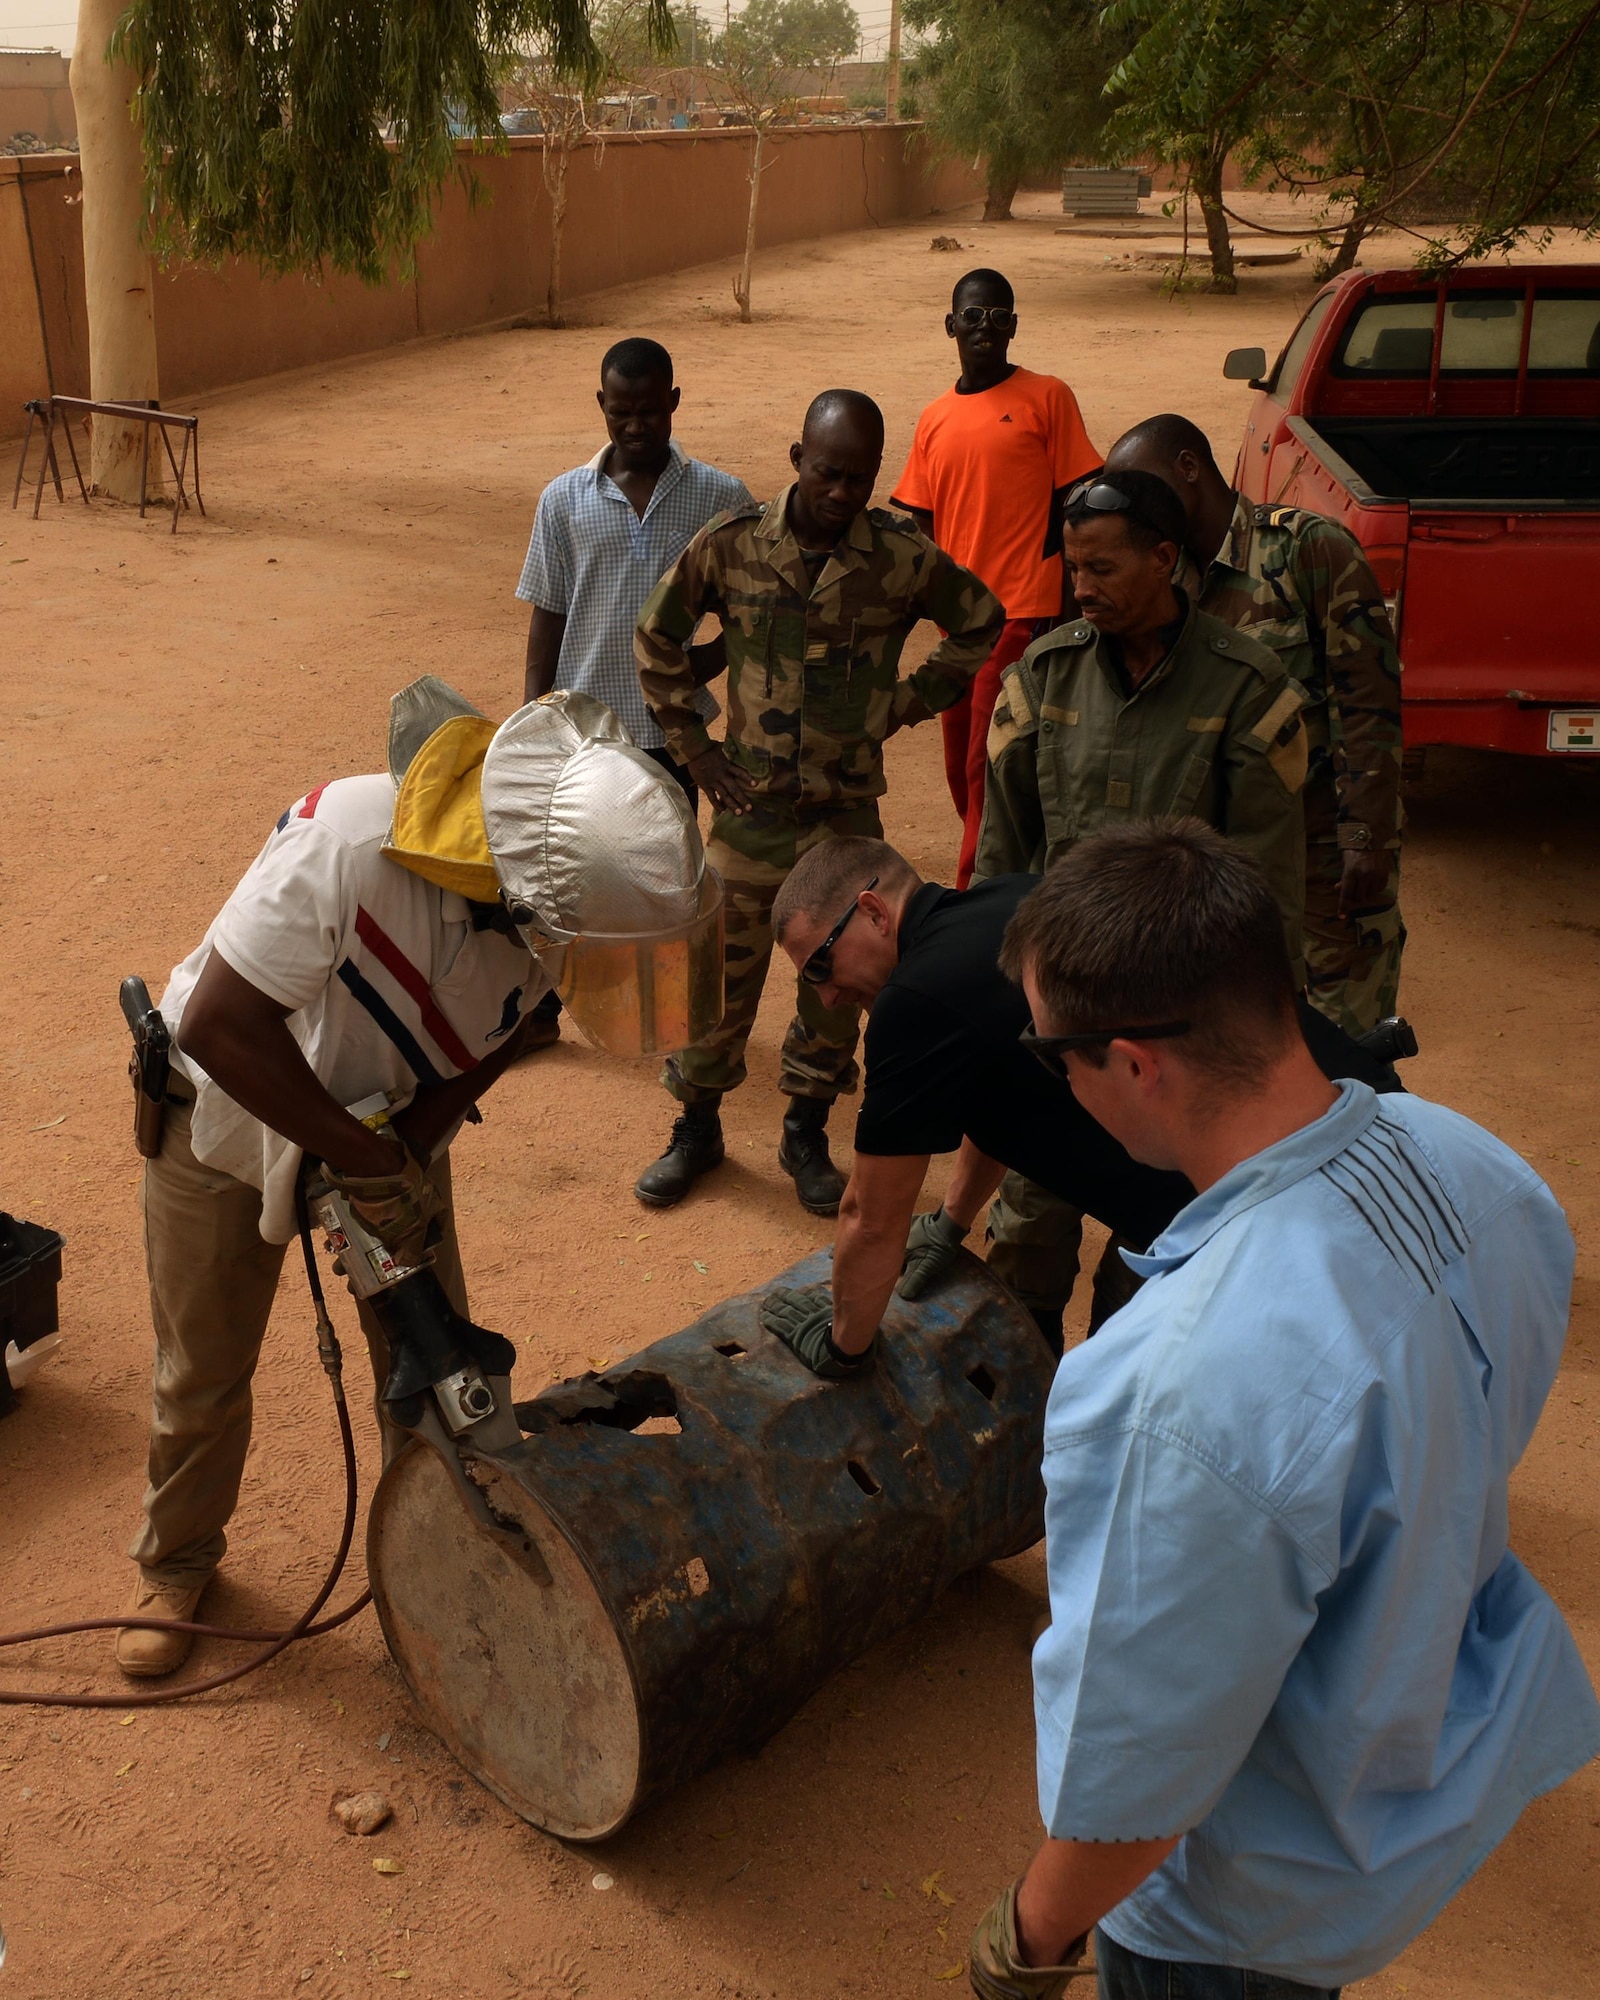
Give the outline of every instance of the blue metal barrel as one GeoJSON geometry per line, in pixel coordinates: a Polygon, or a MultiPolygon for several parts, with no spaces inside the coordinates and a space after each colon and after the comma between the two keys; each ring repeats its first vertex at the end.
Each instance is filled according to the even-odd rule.
{"type": "Polygon", "coordinates": [[[1043,1413],[1054,1366],[1026,1312],[975,1257],[925,1302],[892,1304],[873,1372],[851,1383],[821,1382],[758,1325],[759,1302],[774,1287],[827,1284],[830,1258],[822,1252],[609,1370],[555,1386],[518,1408],[524,1443],[470,1468],[496,1513],[519,1524],[539,1551],[532,1570],[517,1567],[473,1522],[432,1450],[413,1445],[384,1472],[369,1520],[368,1568],[388,1646],[429,1725],[468,1769],[525,1819],[570,1839],[602,1838],[653,1797],[770,1736],[843,1664],[924,1614],[957,1575],[1030,1546],[1043,1534],[1040,1466],[1043,1413]]]}

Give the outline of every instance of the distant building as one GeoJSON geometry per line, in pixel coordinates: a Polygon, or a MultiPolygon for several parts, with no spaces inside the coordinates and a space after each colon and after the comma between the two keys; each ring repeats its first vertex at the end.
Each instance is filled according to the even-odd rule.
{"type": "MultiPolygon", "coordinates": [[[[748,119],[712,70],[687,65],[652,67],[641,73],[639,92],[610,94],[590,106],[590,122],[595,129],[610,131],[705,128],[748,124],[748,119]]],[[[796,124],[882,118],[886,76],[885,63],[850,61],[820,72],[797,72],[779,79],[779,95],[788,100],[781,124],[796,124]]],[[[539,132],[537,114],[520,109],[515,81],[500,86],[503,130],[515,134],[539,132]]]]}
{"type": "Polygon", "coordinates": [[[55,49],[0,48],[0,152],[34,151],[76,146],[77,128],[66,57],[55,49]]]}
{"type": "Polygon", "coordinates": [[[611,131],[654,130],[662,122],[659,115],[661,107],[658,92],[643,92],[612,95],[600,98],[595,105],[595,123],[599,129],[611,131]]]}

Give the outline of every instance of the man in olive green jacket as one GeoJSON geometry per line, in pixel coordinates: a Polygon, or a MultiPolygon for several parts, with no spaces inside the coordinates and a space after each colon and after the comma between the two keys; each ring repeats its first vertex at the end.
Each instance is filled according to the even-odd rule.
{"type": "Polygon", "coordinates": [[[1186,512],[1186,556],[1178,581],[1205,610],[1270,647],[1307,694],[1308,775],[1303,795],[1307,844],[1305,935],[1309,1000],[1355,1035],[1396,1011],[1405,930],[1399,909],[1401,726],[1400,666],[1389,609],[1362,548],[1341,524],[1300,507],[1254,506],[1224,480],[1204,433],[1182,416],[1166,414],[1143,421],[1116,442],[1106,462],[1111,478],[1131,469],[1155,473],[1175,489],[1186,512]]]}
{"type": "MultiPolygon", "coordinates": [[[[840,834],[880,837],[884,739],[955,704],[992,649],[1006,614],[985,586],[900,515],[868,507],[884,448],[882,414],[857,392],[832,391],[814,400],[791,456],[796,481],[767,506],[720,517],[700,531],[642,609],[634,642],[642,689],[670,750],[707,795],[714,811],[707,858],[723,879],[726,897],[726,1012],[712,1036],[668,1060],[662,1082],[681,1106],[667,1151],[641,1174],[634,1191],[649,1206],[670,1206],[723,1157],[719,1099],[745,1079],[745,1052],[772,951],[770,913],[778,889],[802,852],[840,834]],[[707,612],[723,624],[728,716],[724,740],[713,742],[695,705],[696,675],[686,648],[707,612]],[[941,626],[947,636],[919,669],[902,679],[898,668],[905,639],[922,618],[941,626]]],[[[781,1087],[790,1099],[779,1158],[805,1208],[835,1213],[845,1184],[828,1155],[825,1126],[834,1097],[856,1086],[857,1009],[823,1007],[816,985],[802,978],[781,1061],[781,1087]]]]}
{"type": "MultiPolygon", "coordinates": [[[[976,875],[1042,870],[1076,841],[1116,823],[1171,814],[1201,817],[1251,853],[1264,870],[1282,912],[1292,957],[1299,958],[1304,896],[1304,836],[1300,797],[1308,757],[1300,690],[1268,648],[1191,605],[1170,581],[1182,548],[1130,511],[1094,514],[1079,501],[1080,523],[1067,522],[1077,554],[1076,585],[1082,617],[1037,640],[1004,677],[989,736],[990,784],[996,788],[995,807],[984,811],[976,875]]],[[[1135,486],[1132,474],[1112,486],[1088,482],[1089,493],[1135,486]]]]}
{"type": "MultiPolygon", "coordinates": [[[[1274,891],[1299,980],[1306,862],[1301,792],[1308,764],[1303,692],[1270,649],[1194,607],[1172,581],[1183,551],[1184,515],[1174,490],[1153,474],[1133,472],[1084,480],[1067,497],[1062,540],[1081,617],[1038,639],[1004,676],[988,739],[989,775],[975,876],[1042,870],[1077,841],[1121,822],[1177,814],[1201,817],[1252,854],[1274,891]]],[[[1048,1337],[1059,1339],[1061,1314],[1077,1276],[1081,1223],[1075,1212],[1016,1175],[1008,1175],[990,1219],[991,1263],[1030,1307],[1048,1337]]],[[[1097,1272],[1094,1326],[1127,1294],[1127,1273],[1113,1250],[1097,1272]]]]}

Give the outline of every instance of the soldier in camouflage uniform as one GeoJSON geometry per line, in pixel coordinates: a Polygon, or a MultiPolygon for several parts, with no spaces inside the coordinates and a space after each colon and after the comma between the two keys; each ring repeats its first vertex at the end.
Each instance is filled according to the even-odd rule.
{"type": "MultiPolygon", "coordinates": [[[[1300,796],[1308,758],[1302,693],[1272,651],[1196,608],[1171,582],[1185,524],[1171,487],[1150,473],[1081,481],[1067,498],[1064,550],[1083,617],[1037,640],[1003,678],[988,739],[989,772],[975,876],[1040,871],[1079,839],[1131,820],[1179,813],[1204,819],[1252,854],[1273,888],[1299,975],[1305,844],[1300,796]]],[[[1047,1341],[1060,1351],[1062,1313],[1078,1273],[1081,1219],[1074,1209],[1018,1175],[1008,1173],[990,1216],[990,1263],[1029,1307],[1047,1341]]],[[[1113,1243],[1097,1271],[1091,1331],[1129,1295],[1133,1285],[1113,1243]]]]}
{"type": "MultiPolygon", "coordinates": [[[[670,1206],[723,1157],[719,1099],[746,1077],[745,1055],[772,950],[770,914],[778,889],[799,856],[818,841],[845,834],[880,837],[884,739],[955,704],[991,650],[1006,614],[992,594],[903,517],[868,506],[884,448],[882,414],[866,396],[835,390],[815,399],[791,456],[796,481],[766,507],[720,517],[699,532],[644,606],[636,631],[636,657],[644,694],[673,754],[706,793],[714,811],[707,857],[724,882],[727,915],[725,1016],[712,1036],[668,1060],[662,1082],[682,1107],[667,1152],[640,1175],[635,1192],[650,1206],[670,1206]],[[728,710],[724,742],[713,743],[694,705],[695,675],[685,649],[705,613],[719,617],[725,636],[728,710]],[[920,669],[900,679],[899,660],[907,634],[925,618],[948,635],[920,669]]],[[[857,1083],[858,1010],[823,1007],[816,987],[802,979],[782,1053],[781,1086],[790,1099],[779,1156],[805,1208],[835,1213],[845,1184],[828,1155],[825,1126],[833,1099],[857,1083]]]]}
{"type": "Polygon", "coordinates": [[[1306,693],[1309,768],[1304,793],[1307,847],[1305,926],[1309,1000],[1348,1032],[1359,1033],[1396,1010],[1404,930],[1398,906],[1401,732],[1399,663],[1388,608],[1358,543],[1338,524],[1304,509],[1254,505],[1232,490],[1217,468],[1205,434],[1183,417],[1165,415],[1143,422],[1117,442],[1107,460],[1109,473],[1142,470],[1165,478],[1179,494],[1187,515],[1186,560],[1178,580],[1208,612],[1269,646],[1306,693]]]}

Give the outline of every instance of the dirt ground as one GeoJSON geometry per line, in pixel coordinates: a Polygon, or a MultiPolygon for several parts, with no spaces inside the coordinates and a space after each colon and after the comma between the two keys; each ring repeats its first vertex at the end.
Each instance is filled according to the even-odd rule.
{"type": "MultiPolygon", "coordinates": [[[[755,325],[736,324],[725,265],[579,302],[567,332],[517,331],[416,347],[205,398],[207,519],[179,531],[97,505],[0,516],[0,655],[4,676],[0,1204],[65,1232],[64,1348],[0,1429],[0,1621],[9,1629],[121,1609],[142,1477],[150,1348],[116,984],[134,969],[159,984],[200,935],[282,808],[318,780],[381,767],[388,694],[421,671],[439,671],[496,717],[519,701],[525,613],[512,594],[540,486],[600,442],[591,392],[601,348],[626,332],[664,337],[679,362],[682,443],[771,493],[809,395],[836,382],[871,390],[889,417],[885,497],[922,404],[947,385],[946,288],[967,264],[999,263],[1019,290],[1018,359],[1071,379],[1097,442],[1163,407],[1194,415],[1231,465],[1249,394],[1219,373],[1227,347],[1280,342],[1312,288],[1305,265],[1246,272],[1238,298],[1169,297],[1124,241],[1065,234],[1038,197],[1026,218],[992,227],[952,218],[791,248],[759,259],[755,325]],[[963,255],[930,253],[930,233],[955,229],[963,255]]],[[[958,1991],[970,1925],[1037,1840],[1027,1655],[1044,1580],[1038,1551],[969,1580],[924,1621],[835,1680],[759,1757],[712,1772],[596,1850],[561,1846],[515,1819],[418,1726],[371,1614],[212,1698],[150,1714],[7,1709],[0,1739],[0,1992],[24,2000],[125,1996],[424,1995],[780,2000],[958,1991]],[[345,1837],[327,1818],[332,1794],[376,1785],[395,1801],[395,1823],[372,1841],[345,1837]]],[[[1566,1367],[1514,1489],[1514,1540],[1596,1656],[1600,1323],[1591,1240],[1600,1201],[1592,1065],[1600,939],[1594,763],[1517,763],[1439,754],[1413,802],[1403,894],[1410,931],[1403,1002],[1424,1043],[1407,1081],[1482,1120],[1535,1161],[1569,1209],[1580,1240],[1579,1289],[1566,1367]]],[[[478,1318],[518,1338],[520,1393],[631,1351],[829,1240],[776,1167],[775,1052],[788,1004],[776,980],[755,1039],[752,1082],[729,1103],[730,1165],[676,1212],[643,1212],[628,1187],[664,1142],[670,1109],[648,1066],[615,1065],[570,1041],[512,1072],[456,1149],[461,1236],[478,1318]]],[[[1600,1983],[1593,1895],[1600,1789],[1592,1770],[1531,1810],[1496,1857],[1363,2000],[1577,2000],[1600,1983]]],[[[334,1544],[340,1499],[336,1439],[299,1274],[290,1266],[259,1377],[255,1442],[229,1556],[206,1615],[256,1626],[287,1622],[308,1598],[334,1544]]],[[[948,880],[958,841],[931,726],[891,744],[887,829],[927,873],[948,880]]],[[[99,1636],[7,1655],[6,1684],[118,1687],[99,1636]]],[[[363,1480],[377,1456],[363,1411],[363,1480]]]]}

